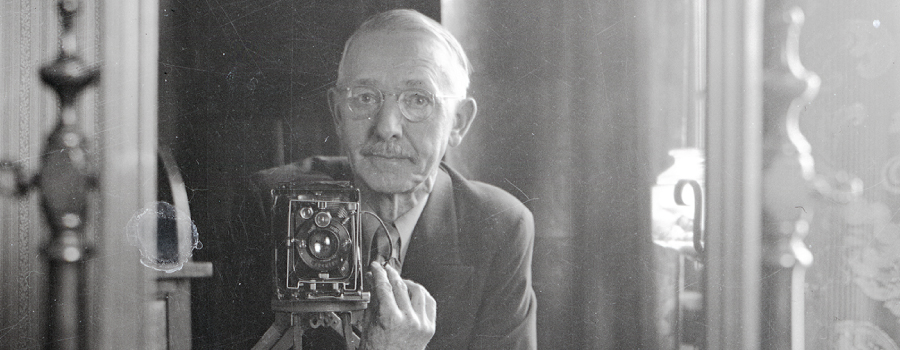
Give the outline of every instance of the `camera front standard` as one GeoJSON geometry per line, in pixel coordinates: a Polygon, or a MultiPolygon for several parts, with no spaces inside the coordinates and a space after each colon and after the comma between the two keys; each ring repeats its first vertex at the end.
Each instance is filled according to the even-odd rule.
{"type": "Polygon", "coordinates": [[[369,293],[363,291],[359,191],[348,182],[331,181],[296,184],[289,183],[281,184],[271,192],[274,198],[272,231],[276,240],[274,263],[276,292],[276,301],[303,302],[324,302],[328,305],[338,305],[338,310],[369,302],[369,293]],[[345,300],[349,305],[339,306],[345,300]]]}

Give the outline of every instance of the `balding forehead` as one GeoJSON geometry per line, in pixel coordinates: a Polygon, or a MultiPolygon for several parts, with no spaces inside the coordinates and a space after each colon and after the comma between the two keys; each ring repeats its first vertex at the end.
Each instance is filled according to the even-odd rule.
{"type": "MultiPolygon", "coordinates": [[[[435,70],[436,79],[447,88],[458,94],[464,94],[468,84],[468,76],[466,68],[461,65],[457,56],[444,39],[431,32],[423,30],[387,29],[381,29],[356,34],[346,48],[339,67],[338,78],[338,84],[347,84],[353,67],[361,61],[376,59],[371,56],[372,52],[381,50],[389,43],[402,48],[402,52],[394,52],[394,58],[399,59],[401,55],[409,62],[429,63],[435,70]]],[[[379,62],[385,65],[396,64],[399,62],[379,62]]]]}
{"type": "Polygon", "coordinates": [[[398,72],[404,70],[414,72],[422,78],[428,77],[448,89],[454,89],[453,77],[458,77],[462,68],[456,63],[451,51],[441,40],[426,32],[415,31],[381,30],[358,35],[352,44],[348,46],[340,65],[338,80],[339,85],[348,83],[359,78],[366,79],[376,79],[380,77],[358,77],[360,65],[367,68],[379,67],[382,72],[398,72]]]}

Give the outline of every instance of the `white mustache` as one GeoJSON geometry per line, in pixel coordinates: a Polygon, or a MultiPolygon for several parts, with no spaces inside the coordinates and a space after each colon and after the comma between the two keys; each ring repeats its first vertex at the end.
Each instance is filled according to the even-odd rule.
{"type": "Polygon", "coordinates": [[[402,147],[399,144],[391,142],[376,142],[378,143],[367,144],[362,147],[359,152],[364,156],[374,156],[388,158],[413,158],[413,154],[402,147]]]}

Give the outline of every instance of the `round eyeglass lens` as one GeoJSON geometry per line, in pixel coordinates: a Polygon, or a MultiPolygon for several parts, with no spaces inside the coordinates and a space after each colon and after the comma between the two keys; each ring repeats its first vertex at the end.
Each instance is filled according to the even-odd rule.
{"type": "Polygon", "coordinates": [[[370,113],[378,109],[382,103],[382,95],[380,91],[367,87],[353,87],[348,90],[348,106],[351,112],[354,112],[354,116],[358,118],[368,117],[370,113]]]}
{"type": "Polygon", "coordinates": [[[430,93],[420,90],[407,90],[397,94],[385,94],[379,90],[371,87],[358,86],[347,89],[347,105],[351,113],[352,119],[362,119],[369,118],[383,105],[384,95],[396,96],[402,114],[409,120],[415,122],[423,121],[431,116],[435,102],[434,98],[430,93]]]}
{"type": "Polygon", "coordinates": [[[430,116],[432,112],[434,104],[434,99],[428,94],[421,91],[409,90],[401,93],[398,100],[401,101],[401,107],[408,120],[416,122],[424,120],[430,116]]]}

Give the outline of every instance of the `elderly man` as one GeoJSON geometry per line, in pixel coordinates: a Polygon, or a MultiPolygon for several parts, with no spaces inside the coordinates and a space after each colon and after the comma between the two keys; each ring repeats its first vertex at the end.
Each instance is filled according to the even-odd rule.
{"type": "MultiPolygon", "coordinates": [[[[458,41],[436,22],[413,10],[396,10],[379,14],[365,22],[346,43],[336,85],[328,92],[335,126],[356,187],[360,189],[363,208],[374,212],[399,231],[401,271],[388,264],[371,263],[372,302],[362,325],[362,343],[365,349],[459,349],[536,349],[535,311],[536,303],[531,280],[534,217],[521,202],[497,187],[466,179],[441,161],[449,147],[459,146],[476,116],[476,101],[467,96],[469,63],[458,41]]],[[[268,184],[316,174],[340,179],[340,171],[294,165],[260,172],[258,182],[268,184]]]]}

